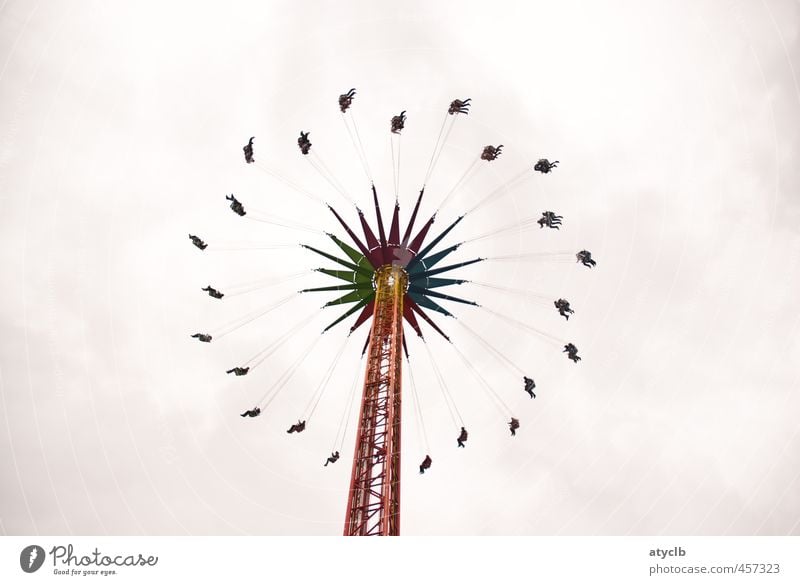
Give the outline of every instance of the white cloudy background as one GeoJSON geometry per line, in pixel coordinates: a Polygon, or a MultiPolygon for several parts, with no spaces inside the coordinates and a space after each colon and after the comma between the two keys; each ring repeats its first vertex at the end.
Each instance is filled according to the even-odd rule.
{"type": "Polygon", "coordinates": [[[353,210],[315,174],[296,149],[298,130],[310,130],[314,148],[362,206],[368,203],[367,183],[336,107],[338,93],[357,86],[354,111],[386,209],[392,197],[388,118],[404,109],[409,114],[402,140],[400,203],[407,218],[448,103],[455,97],[472,97],[472,113],[458,119],[430,183],[422,214],[427,217],[483,145],[504,143],[504,156],[485,168],[441,210],[434,232],[541,156],[562,161],[554,174],[538,175],[465,219],[447,240],[454,243],[551,208],[565,217],[562,231],[530,229],[464,246],[454,258],[589,248],[599,263],[593,271],[574,263],[488,262],[461,270],[462,277],[572,300],[577,313],[566,323],[551,306],[468,283],[457,293],[578,345],[584,360],[575,366],[557,347],[478,308],[455,306],[453,312],[538,381],[536,401],[523,394],[518,373],[490,354],[454,319],[438,320],[522,422],[514,440],[486,393],[448,345],[425,330],[471,435],[466,449],[455,449],[455,430],[421,342],[409,340],[424,419],[422,427],[405,394],[402,525],[405,534],[800,534],[800,349],[797,302],[800,279],[800,90],[798,85],[800,9],[794,1],[612,2],[256,2],[232,6],[153,2],[6,2],[0,4],[0,533],[19,534],[340,534],[351,465],[353,417],[339,464],[322,468],[341,420],[366,330],[353,335],[305,434],[283,432],[302,412],[346,335],[346,324],[325,335],[260,419],[239,418],[313,342],[338,309],[318,310],[326,298],[303,296],[216,343],[200,344],[188,337],[275,302],[302,286],[333,284],[319,273],[217,303],[199,287],[279,277],[327,264],[301,249],[200,253],[186,238],[191,231],[211,242],[330,244],[321,236],[241,219],[228,209],[223,195],[233,192],[248,206],[341,234],[331,216],[242,159],[241,146],[255,134],[256,158],[326,199],[353,221],[353,210]],[[223,374],[311,314],[316,314],[281,350],[243,379],[223,374]],[[415,470],[425,453],[421,427],[427,432],[434,467],[422,478],[415,470]]]}

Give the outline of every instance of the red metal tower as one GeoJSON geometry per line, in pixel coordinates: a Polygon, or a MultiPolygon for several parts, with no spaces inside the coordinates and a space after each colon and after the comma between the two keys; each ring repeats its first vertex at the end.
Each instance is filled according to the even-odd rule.
{"type": "Polygon", "coordinates": [[[458,248],[458,244],[435,253],[430,253],[437,245],[464,217],[459,217],[427,245],[422,245],[436,217],[431,217],[412,239],[415,220],[423,197],[424,189],[420,191],[404,235],[400,232],[399,203],[395,204],[388,234],[384,228],[377,192],[373,185],[372,190],[377,222],[377,236],[368,224],[362,212],[357,209],[364,236],[363,242],[334,209],[329,208],[358,248],[351,247],[332,234],[327,235],[346,254],[347,261],[310,246],[305,248],[341,265],[348,270],[318,269],[323,273],[349,283],[308,289],[302,292],[350,291],[325,306],[352,303],[356,304],[327,327],[326,331],[357,311],[361,311],[350,330],[350,334],[372,318],[370,333],[365,349],[368,354],[344,529],[344,535],[399,535],[400,505],[401,355],[406,349],[403,327],[406,323],[422,338],[418,315],[445,339],[449,339],[424,309],[450,316],[449,312],[435,302],[434,298],[475,305],[474,302],[433,290],[467,281],[438,276],[480,261],[480,258],[441,267],[436,266],[458,248]]]}
{"type": "Polygon", "coordinates": [[[368,356],[344,530],[344,536],[399,535],[400,514],[401,394],[401,360],[403,340],[403,299],[408,286],[408,275],[402,266],[389,264],[376,269],[374,315],[370,336],[368,356]]]}

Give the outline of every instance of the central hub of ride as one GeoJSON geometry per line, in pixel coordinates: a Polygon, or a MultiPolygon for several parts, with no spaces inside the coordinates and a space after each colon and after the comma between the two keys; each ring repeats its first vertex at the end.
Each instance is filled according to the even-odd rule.
{"type": "Polygon", "coordinates": [[[373,287],[377,294],[380,294],[380,289],[383,289],[383,291],[394,290],[396,284],[403,295],[408,289],[408,275],[404,267],[397,264],[386,264],[377,269],[373,277],[373,287]]]}

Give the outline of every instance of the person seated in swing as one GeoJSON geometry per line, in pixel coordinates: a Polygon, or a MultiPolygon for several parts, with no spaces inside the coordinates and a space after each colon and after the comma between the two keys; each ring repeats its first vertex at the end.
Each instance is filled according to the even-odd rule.
{"type": "Polygon", "coordinates": [[[340,95],[338,101],[341,112],[344,113],[349,109],[355,96],[356,92],[355,88],[351,88],[347,93],[340,95]]]}
{"type": "Polygon", "coordinates": [[[189,234],[189,237],[193,244],[200,249],[203,250],[207,247],[207,245],[203,240],[198,237],[194,235],[189,234]]]}
{"type": "Polygon", "coordinates": [[[532,399],[536,398],[536,394],[533,391],[536,386],[534,380],[524,375],[524,391],[529,394],[532,399]]]}
{"type": "Polygon", "coordinates": [[[239,415],[242,417],[256,417],[260,415],[261,411],[260,407],[257,406],[250,410],[245,411],[245,412],[239,415]]]}
{"type": "Polygon", "coordinates": [[[213,297],[214,298],[219,299],[223,298],[224,294],[215,289],[209,285],[208,286],[201,289],[203,291],[208,292],[209,296],[213,297]]]}
{"type": "Polygon", "coordinates": [[[582,250],[576,254],[577,261],[582,263],[584,266],[591,267],[595,267],[596,263],[591,256],[591,252],[586,250],[582,250]]]}
{"type": "Polygon", "coordinates": [[[577,355],[578,349],[573,343],[569,343],[564,346],[563,352],[568,352],[568,359],[569,359],[576,363],[582,359],[577,355]]]}
{"type": "Polygon", "coordinates": [[[431,467],[432,461],[431,457],[427,454],[425,458],[419,467],[420,473],[420,474],[424,474],[425,470],[429,469],[431,467]]]}
{"type": "Polygon", "coordinates": [[[248,372],[250,368],[248,367],[235,367],[231,369],[226,371],[227,375],[232,373],[236,375],[237,376],[242,376],[247,375],[248,372]]]}
{"type": "Polygon", "coordinates": [[[290,434],[295,432],[299,433],[305,430],[306,424],[306,420],[302,421],[298,420],[299,421],[295,424],[291,425],[291,427],[286,432],[290,434]]]}
{"type": "Polygon", "coordinates": [[[552,169],[556,167],[559,161],[550,162],[545,158],[538,160],[533,169],[540,172],[544,174],[550,173],[552,169]]]}
{"type": "Polygon", "coordinates": [[[509,426],[511,434],[511,436],[515,436],[516,434],[516,429],[518,429],[520,425],[518,419],[512,417],[509,426]]]}
{"type": "Polygon", "coordinates": [[[558,310],[560,315],[565,317],[567,321],[569,318],[569,314],[573,314],[574,310],[571,309],[570,304],[567,300],[563,299],[559,299],[553,303],[558,310]]]}
{"type": "Polygon", "coordinates": [[[309,152],[312,145],[308,137],[309,137],[310,132],[305,132],[301,131],[297,142],[302,154],[306,156],[309,152]]]}
{"type": "Polygon", "coordinates": [[[462,448],[465,447],[464,443],[467,439],[468,438],[468,434],[465,428],[462,425],[460,433],[457,439],[457,446],[462,448]]]}
{"type": "Polygon", "coordinates": [[[246,163],[250,164],[255,162],[253,156],[253,142],[255,137],[250,137],[248,144],[243,147],[244,154],[246,163]]]}
{"type": "Polygon", "coordinates": [[[502,143],[496,147],[491,145],[485,146],[483,150],[480,159],[488,161],[493,161],[501,154],[503,146],[502,143]]]}
{"type": "Polygon", "coordinates": [[[190,336],[193,338],[195,338],[199,339],[199,341],[207,343],[211,342],[212,338],[212,336],[208,334],[201,333],[197,333],[190,336]]]}
{"type": "Polygon", "coordinates": [[[395,134],[399,134],[404,129],[404,125],[406,120],[406,111],[402,111],[399,115],[392,117],[390,122],[391,126],[390,131],[395,134]]]}
{"type": "Polygon", "coordinates": [[[544,211],[542,217],[536,222],[540,225],[540,229],[546,226],[552,229],[559,229],[562,222],[563,217],[557,215],[550,211],[544,211]]]}
{"type": "Polygon", "coordinates": [[[333,452],[330,457],[328,457],[324,466],[326,466],[330,463],[331,464],[336,463],[340,457],[339,451],[338,450],[334,452],[333,452]]]}
{"type": "Polygon", "coordinates": [[[229,195],[231,196],[226,196],[226,200],[231,201],[230,208],[236,213],[241,216],[247,215],[245,210],[243,206],[240,201],[237,200],[233,194],[229,195]]]}
{"type": "Polygon", "coordinates": [[[452,101],[448,109],[448,114],[453,115],[459,113],[468,114],[470,105],[471,97],[464,100],[456,99],[452,101]]]}

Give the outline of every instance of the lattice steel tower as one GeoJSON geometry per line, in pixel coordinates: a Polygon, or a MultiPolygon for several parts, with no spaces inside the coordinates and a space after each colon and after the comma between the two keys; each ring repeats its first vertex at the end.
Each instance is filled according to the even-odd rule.
{"type": "Polygon", "coordinates": [[[376,271],[375,307],[370,337],[364,387],[359,420],[344,530],[345,536],[398,535],[400,522],[401,387],[401,377],[403,297],[407,289],[408,279],[405,269],[398,265],[384,265],[376,271]]]}

